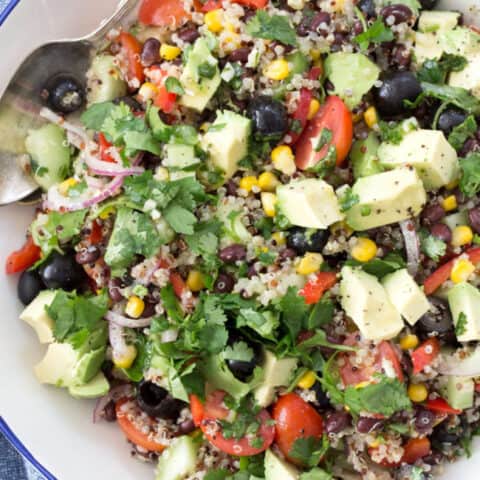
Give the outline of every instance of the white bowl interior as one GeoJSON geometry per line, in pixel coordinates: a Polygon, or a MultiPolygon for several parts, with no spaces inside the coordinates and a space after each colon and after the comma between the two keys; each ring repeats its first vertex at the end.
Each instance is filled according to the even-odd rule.
{"type": "MultiPolygon", "coordinates": [[[[118,428],[105,422],[94,425],[91,420],[94,402],[73,400],[65,391],[39,385],[33,375],[32,367],[43,356],[45,348],[39,344],[32,330],[17,318],[21,308],[16,295],[17,278],[0,274],[0,288],[3,313],[0,318],[0,336],[2,343],[0,350],[0,377],[2,381],[0,401],[0,414],[27,448],[44,467],[61,480],[107,479],[136,480],[153,478],[153,467],[130,459],[128,446],[118,428]]],[[[0,73],[0,92],[7,83],[11,74],[32,47],[54,38],[77,37],[86,34],[97,26],[100,19],[111,14],[118,0],[83,0],[79,2],[60,0],[22,0],[16,10],[0,30],[0,51],[2,55],[2,69],[0,73]],[[16,48],[10,48],[13,42],[16,48]]],[[[13,206],[0,208],[0,269],[5,265],[6,256],[24,242],[26,229],[32,218],[34,210],[30,207],[13,206]]],[[[463,460],[448,468],[444,478],[452,480],[457,477],[467,480],[477,479],[480,466],[480,450],[468,460],[463,460]]],[[[443,7],[468,9],[472,4],[471,0],[443,0],[443,7]]]]}

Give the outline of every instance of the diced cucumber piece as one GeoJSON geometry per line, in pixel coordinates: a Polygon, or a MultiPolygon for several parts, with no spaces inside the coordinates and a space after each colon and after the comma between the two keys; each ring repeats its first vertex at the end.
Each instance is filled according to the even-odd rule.
{"type": "Polygon", "coordinates": [[[158,480],[183,480],[187,477],[195,472],[197,460],[198,445],[190,436],[182,436],[173,441],[170,447],[163,452],[158,462],[155,479],[158,480]]]}
{"type": "Polygon", "coordinates": [[[87,99],[89,105],[113,100],[118,97],[126,96],[127,90],[127,84],[122,78],[119,70],[115,64],[115,58],[110,55],[99,55],[94,58],[92,62],[91,68],[87,76],[87,84],[88,90],[87,99]]]}

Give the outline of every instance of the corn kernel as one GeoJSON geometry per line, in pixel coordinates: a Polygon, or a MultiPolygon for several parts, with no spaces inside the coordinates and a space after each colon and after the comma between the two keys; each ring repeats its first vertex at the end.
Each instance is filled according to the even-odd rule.
{"type": "Polygon", "coordinates": [[[73,178],[69,178],[61,183],[58,188],[59,193],[64,196],[68,196],[69,189],[74,186],[78,184],[77,180],[73,178]]]}
{"type": "Polygon", "coordinates": [[[125,353],[121,357],[117,357],[114,352],[113,361],[114,365],[118,368],[127,369],[131,367],[137,356],[137,348],[133,345],[128,345],[125,353]]]}
{"type": "Polygon", "coordinates": [[[408,388],[408,395],[411,401],[417,403],[418,403],[422,402],[426,400],[428,396],[428,391],[425,385],[421,383],[419,384],[410,384],[408,388]]]}
{"type": "Polygon", "coordinates": [[[310,120],[316,115],[320,107],[320,103],[317,99],[313,98],[310,102],[308,114],[307,119],[310,120]]]}
{"type": "Polygon", "coordinates": [[[253,176],[245,176],[240,180],[239,185],[240,188],[248,192],[251,192],[254,187],[258,187],[258,181],[257,177],[253,176]]]}
{"type": "Polygon", "coordinates": [[[378,439],[373,440],[369,445],[370,448],[374,448],[374,449],[379,447],[381,445],[381,441],[377,438],[378,439]]]}
{"type": "Polygon", "coordinates": [[[114,214],[116,209],[115,208],[114,206],[108,206],[108,207],[101,211],[100,215],[99,213],[99,218],[103,220],[105,220],[107,219],[114,214]]]}
{"type": "Polygon", "coordinates": [[[473,239],[473,232],[470,227],[465,225],[455,227],[452,233],[452,238],[451,242],[452,246],[457,247],[466,245],[471,243],[473,239]]]}
{"type": "Polygon", "coordinates": [[[362,262],[367,262],[373,259],[376,255],[377,251],[377,247],[375,243],[371,239],[364,237],[358,237],[357,241],[351,250],[351,256],[356,260],[362,262]]]}
{"type": "Polygon", "coordinates": [[[407,350],[413,349],[417,347],[419,343],[419,340],[417,336],[413,334],[408,334],[410,335],[406,335],[400,339],[400,347],[401,349],[406,351],[407,350]]]}
{"type": "Polygon", "coordinates": [[[442,205],[445,211],[451,211],[456,209],[457,207],[457,200],[455,195],[450,195],[443,200],[442,205]]]}
{"type": "Polygon", "coordinates": [[[276,80],[278,81],[283,80],[287,78],[290,72],[289,63],[284,59],[278,59],[271,62],[266,68],[263,73],[268,78],[272,80],[276,80]]]}
{"type": "Polygon", "coordinates": [[[281,145],[272,150],[271,154],[272,162],[275,168],[276,169],[286,175],[291,175],[296,172],[295,158],[291,148],[286,145],[281,145]]]}
{"type": "Polygon", "coordinates": [[[369,128],[373,128],[378,122],[378,116],[375,107],[371,106],[364,113],[363,117],[366,124],[369,128]]]}
{"type": "Polygon", "coordinates": [[[162,59],[169,61],[173,60],[179,56],[181,52],[181,50],[179,47],[167,44],[162,44],[160,48],[160,55],[162,59]]]}
{"type": "Polygon", "coordinates": [[[274,232],[271,237],[277,246],[282,246],[286,244],[286,238],[284,233],[282,232],[274,232]]]}
{"type": "Polygon", "coordinates": [[[259,188],[263,191],[269,192],[273,192],[280,183],[277,177],[274,173],[266,171],[261,174],[258,178],[258,184],[259,188]]]}
{"type": "Polygon", "coordinates": [[[297,385],[297,387],[301,388],[306,390],[309,389],[315,384],[316,380],[316,376],[315,372],[311,371],[308,371],[301,377],[297,385]]]}
{"type": "Polygon", "coordinates": [[[204,18],[204,22],[207,27],[211,32],[215,33],[219,33],[223,28],[223,13],[222,9],[216,9],[210,11],[205,14],[204,18]]]}
{"type": "Polygon", "coordinates": [[[196,270],[191,270],[188,275],[186,282],[187,287],[193,292],[198,292],[202,290],[205,286],[202,273],[196,270]]]}
{"type": "Polygon", "coordinates": [[[451,272],[450,277],[453,283],[460,283],[468,280],[469,276],[476,270],[474,264],[465,258],[460,258],[455,262],[451,272]]]}
{"type": "Polygon", "coordinates": [[[314,62],[320,59],[322,53],[320,49],[313,49],[311,50],[310,51],[310,56],[314,62]]]}
{"type": "Polygon", "coordinates": [[[158,90],[157,86],[150,82],[146,82],[144,83],[143,83],[138,92],[144,102],[145,102],[152,99],[157,95],[158,91],[158,90]]]}
{"type": "Polygon", "coordinates": [[[129,316],[133,318],[139,318],[142,314],[144,310],[145,306],[145,304],[143,300],[137,296],[136,295],[132,295],[129,299],[125,308],[125,313],[129,316]]]}
{"type": "Polygon", "coordinates": [[[276,194],[269,192],[262,192],[261,195],[261,199],[262,207],[266,216],[269,217],[274,217],[276,212],[276,206],[277,198],[276,194]]]}
{"type": "Polygon", "coordinates": [[[309,275],[318,271],[323,263],[323,257],[320,253],[315,253],[307,252],[304,256],[300,261],[296,269],[297,273],[301,275],[309,275]]]}

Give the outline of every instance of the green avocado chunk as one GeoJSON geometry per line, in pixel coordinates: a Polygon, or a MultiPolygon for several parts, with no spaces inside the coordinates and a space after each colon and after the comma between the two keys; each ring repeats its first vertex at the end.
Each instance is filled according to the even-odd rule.
{"type": "Polygon", "coordinates": [[[379,162],[379,159],[377,153],[380,143],[376,135],[372,132],[370,132],[367,138],[362,140],[357,140],[353,145],[350,156],[352,162],[353,172],[355,179],[372,175],[382,172],[383,169],[379,162]]]}
{"type": "Polygon", "coordinates": [[[108,382],[103,373],[100,372],[86,384],[82,385],[71,385],[68,389],[69,394],[73,397],[79,399],[91,399],[101,397],[107,394],[110,387],[108,382]]]}
{"type": "Polygon", "coordinates": [[[265,480],[295,480],[299,479],[300,473],[294,466],[278,456],[269,449],[265,452],[265,480]]]}

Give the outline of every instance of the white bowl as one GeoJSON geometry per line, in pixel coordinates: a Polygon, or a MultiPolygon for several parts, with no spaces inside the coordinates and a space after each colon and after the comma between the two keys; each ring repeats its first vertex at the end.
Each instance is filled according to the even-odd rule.
{"type": "MultiPolygon", "coordinates": [[[[104,422],[94,425],[91,420],[94,402],[73,400],[65,391],[40,385],[34,377],[32,368],[43,356],[44,350],[29,327],[18,319],[21,306],[17,299],[16,290],[17,278],[0,274],[1,315],[0,320],[0,378],[2,382],[0,390],[0,428],[24,454],[37,461],[47,479],[70,480],[101,480],[108,479],[131,480],[145,480],[153,478],[153,468],[130,458],[128,446],[117,426],[104,422]]],[[[87,34],[97,26],[101,19],[111,14],[119,0],[22,0],[7,20],[0,28],[0,56],[2,63],[0,74],[0,92],[4,89],[15,69],[30,50],[48,40],[59,38],[74,38],[87,34]]],[[[6,256],[24,242],[26,228],[32,220],[33,210],[29,207],[12,206],[0,208],[0,269],[5,265],[6,256]]],[[[461,461],[448,468],[444,476],[446,480],[458,478],[469,480],[477,479],[480,468],[480,446],[470,459],[461,461]]],[[[472,0],[443,0],[442,5],[446,8],[462,8],[472,16],[472,11],[467,8],[473,4],[472,0]]]]}

